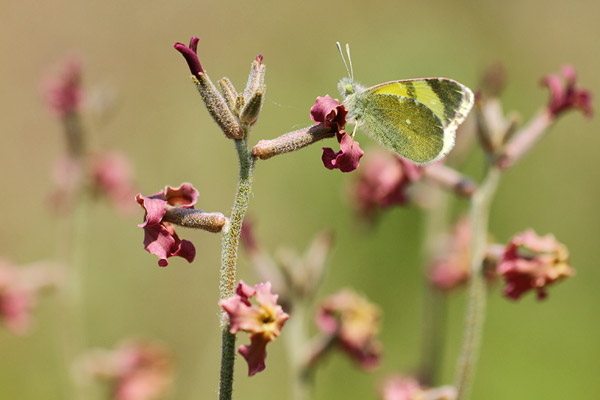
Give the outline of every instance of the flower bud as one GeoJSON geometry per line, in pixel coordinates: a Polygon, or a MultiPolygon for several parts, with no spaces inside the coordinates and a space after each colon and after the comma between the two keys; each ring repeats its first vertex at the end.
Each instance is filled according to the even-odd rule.
{"type": "Polygon", "coordinates": [[[236,101],[238,94],[235,89],[232,83],[228,78],[224,77],[218,82],[223,95],[225,101],[230,110],[235,112],[236,101]]]}
{"type": "Polygon", "coordinates": [[[254,96],[254,93],[261,89],[264,85],[265,66],[262,62],[263,58],[260,54],[252,64],[251,69],[246,87],[244,91],[244,97],[248,103],[250,98],[254,96]]]}
{"type": "Polygon", "coordinates": [[[200,72],[195,76],[191,76],[211,116],[219,126],[227,137],[231,139],[240,139],[244,136],[244,132],[236,120],[236,119],[224,100],[208,77],[206,73],[200,72]]]}
{"type": "Polygon", "coordinates": [[[247,101],[240,113],[240,121],[247,124],[251,125],[255,124],[257,120],[262,107],[266,87],[261,85],[247,101]]]}

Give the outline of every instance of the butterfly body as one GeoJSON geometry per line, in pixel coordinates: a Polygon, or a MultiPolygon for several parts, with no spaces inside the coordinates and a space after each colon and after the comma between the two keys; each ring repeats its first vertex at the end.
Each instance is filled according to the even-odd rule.
{"type": "Polygon", "coordinates": [[[353,82],[351,78],[343,78],[338,85],[340,92],[345,98],[343,103],[348,111],[348,120],[365,129],[368,133],[382,145],[394,151],[417,164],[427,164],[438,160],[447,154],[453,146],[456,129],[465,119],[473,104],[473,94],[469,88],[453,80],[444,78],[428,78],[392,81],[366,88],[353,82]]]}

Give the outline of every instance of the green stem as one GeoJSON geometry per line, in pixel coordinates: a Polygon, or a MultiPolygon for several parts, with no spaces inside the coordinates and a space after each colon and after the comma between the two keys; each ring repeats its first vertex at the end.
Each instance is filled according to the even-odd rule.
{"type": "Polygon", "coordinates": [[[482,271],[487,238],[490,206],[499,182],[501,172],[496,166],[490,166],[480,187],[472,197],[470,217],[472,237],[471,246],[471,275],[469,283],[462,349],[458,361],[455,384],[458,393],[457,400],[465,400],[469,398],[471,388],[473,384],[475,367],[481,342],[485,317],[486,299],[486,289],[485,278],[482,271]]]}
{"type": "MultiPolygon", "coordinates": [[[[442,293],[431,285],[428,279],[426,279],[423,309],[423,331],[421,359],[419,381],[425,386],[435,386],[443,350],[445,326],[446,302],[442,293]]],[[[440,237],[447,229],[447,219],[449,204],[449,195],[435,188],[431,194],[434,198],[434,207],[425,214],[426,219],[424,239],[424,251],[423,273],[426,277],[432,262],[439,252],[440,237]]]]}
{"type": "MultiPolygon", "coordinates": [[[[222,249],[220,277],[220,300],[226,299],[234,295],[236,272],[237,254],[242,225],[248,206],[249,198],[251,191],[253,172],[255,160],[248,148],[246,131],[244,138],[234,140],[239,159],[240,167],[239,179],[233,207],[229,223],[223,231],[222,249]]],[[[233,376],[235,357],[235,336],[229,332],[229,324],[227,313],[222,310],[221,319],[222,349],[219,394],[219,400],[231,400],[233,391],[233,376]]]]}

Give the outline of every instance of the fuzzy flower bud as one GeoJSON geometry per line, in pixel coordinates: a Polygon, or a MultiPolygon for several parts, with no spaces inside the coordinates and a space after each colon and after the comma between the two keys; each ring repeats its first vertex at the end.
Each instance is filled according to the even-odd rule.
{"type": "Polygon", "coordinates": [[[271,293],[271,286],[269,282],[259,284],[252,287],[240,280],[235,296],[220,301],[219,305],[226,311],[230,319],[230,333],[235,334],[242,330],[250,334],[251,345],[241,345],[238,351],[246,360],[249,368],[248,375],[252,376],[265,369],[266,345],[280,335],[283,325],[289,317],[277,303],[278,296],[271,293]],[[255,297],[256,305],[252,305],[250,301],[251,297],[255,297]]]}
{"type": "Polygon", "coordinates": [[[200,64],[197,54],[197,48],[198,38],[192,36],[189,47],[179,43],[175,43],[174,48],[181,53],[184,57],[192,74],[192,78],[206,106],[209,113],[222,130],[225,136],[231,139],[241,139],[244,133],[226,102],[220,94],[200,64]]]}
{"type": "Polygon", "coordinates": [[[530,290],[537,291],[538,300],[547,297],[546,287],[557,281],[573,275],[574,271],[569,263],[567,248],[556,240],[554,236],[550,234],[540,237],[534,231],[530,229],[513,237],[507,246],[497,268],[497,274],[503,276],[506,282],[504,294],[514,300],[519,299],[521,295],[530,290]]]}

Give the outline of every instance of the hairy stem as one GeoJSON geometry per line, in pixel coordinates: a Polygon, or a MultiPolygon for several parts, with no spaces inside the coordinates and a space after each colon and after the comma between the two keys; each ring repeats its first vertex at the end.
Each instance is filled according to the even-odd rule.
{"type": "Polygon", "coordinates": [[[483,182],[471,199],[471,209],[470,213],[472,237],[471,246],[471,276],[469,284],[462,348],[459,358],[456,372],[455,385],[458,393],[457,400],[465,400],[469,398],[470,391],[473,384],[474,373],[481,341],[485,316],[486,298],[486,289],[485,278],[482,272],[482,268],[485,255],[487,238],[490,206],[498,185],[501,172],[497,167],[493,165],[489,167],[483,182]]]}
{"type": "MultiPolygon", "coordinates": [[[[239,158],[240,170],[238,184],[233,207],[229,223],[223,230],[222,250],[220,275],[220,299],[223,300],[233,296],[235,287],[237,254],[243,220],[247,211],[252,182],[254,164],[255,160],[248,148],[247,131],[243,139],[235,139],[235,145],[239,158]]],[[[235,335],[231,334],[227,312],[221,311],[221,318],[222,348],[219,393],[219,400],[231,400],[233,391],[233,376],[235,357],[235,335]]]]}

